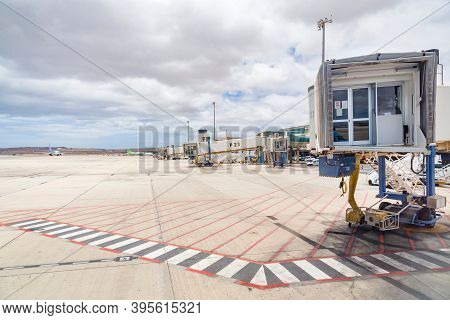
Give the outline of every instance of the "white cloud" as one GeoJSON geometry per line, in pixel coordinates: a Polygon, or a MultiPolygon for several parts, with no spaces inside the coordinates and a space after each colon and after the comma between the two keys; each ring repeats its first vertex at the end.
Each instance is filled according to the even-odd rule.
{"type": "MultiPolygon", "coordinates": [[[[321,36],[314,25],[318,19],[333,13],[333,24],[327,26],[327,57],[339,58],[370,53],[441,5],[442,1],[353,1],[349,2],[325,1],[224,1],[132,1],[127,3],[104,1],[81,2],[73,0],[58,2],[47,0],[37,3],[19,0],[10,2],[12,6],[183,121],[190,119],[192,127],[196,128],[213,123],[211,101],[216,101],[218,108],[217,120],[219,125],[260,126],[275,117],[287,107],[304,98],[307,87],[313,82],[320,62],[321,36]]],[[[59,144],[66,144],[67,135],[58,133],[70,133],[70,143],[81,146],[91,143],[85,139],[88,134],[107,137],[111,134],[111,145],[123,146],[116,135],[136,134],[139,124],[178,125],[174,120],[7,9],[2,7],[0,15],[0,120],[13,119],[15,126],[8,122],[8,144],[28,138],[30,146],[44,140],[57,140],[59,144]],[[38,116],[42,125],[33,121],[38,116]]],[[[450,66],[449,26],[450,10],[448,6],[387,46],[383,51],[414,51],[433,48],[441,49],[441,62],[450,66]]],[[[307,102],[304,101],[271,124],[281,126],[291,126],[308,122],[307,102]]]]}

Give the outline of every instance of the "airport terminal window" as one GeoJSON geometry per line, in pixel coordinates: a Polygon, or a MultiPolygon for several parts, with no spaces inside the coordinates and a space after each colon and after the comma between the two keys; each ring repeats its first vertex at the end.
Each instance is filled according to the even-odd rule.
{"type": "Polygon", "coordinates": [[[378,115],[393,115],[402,113],[401,108],[402,110],[401,103],[401,95],[402,91],[400,85],[396,86],[377,87],[377,109],[378,115]]]}

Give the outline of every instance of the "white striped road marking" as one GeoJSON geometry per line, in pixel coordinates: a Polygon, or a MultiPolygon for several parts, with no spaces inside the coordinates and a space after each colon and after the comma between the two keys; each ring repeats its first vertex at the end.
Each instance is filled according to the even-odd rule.
{"type": "Polygon", "coordinates": [[[432,257],[436,259],[444,262],[450,264],[450,259],[446,257],[432,252],[424,251],[419,251],[422,253],[432,257]]]}
{"type": "Polygon", "coordinates": [[[16,224],[11,225],[11,226],[18,227],[19,227],[31,224],[37,222],[41,222],[45,220],[40,220],[40,219],[38,220],[33,220],[25,222],[23,222],[16,224]]]}
{"type": "Polygon", "coordinates": [[[80,227],[70,227],[68,228],[62,229],[55,231],[47,233],[45,234],[50,235],[54,235],[56,234],[65,232],[77,229],[80,227]]]}
{"type": "Polygon", "coordinates": [[[430,269],[437,268],[441,268],[441,267],[437,265],[425,260],[412,255],[405,252],[397,252],[399,253],[395,253],[395,254],[404,258],[412,261],[422,265],[428,268],[432,268],[430,269]]]}
{"type": "Polygon", "coordinates": [[[233,261],[228,265],[217,273],[217,275],[230,278],[238,272],[248,264],[248,262],[241,260],[237,260],[237,259],[233,261]]]}
{"type": "Polygon", "coordinates": [[[282,265],[278,263],[274,263],[272,264],[266,264],[265,266],[275,274],[282,282],[287,283],[292,283],[299,282],[300,280],[292,274],[285,268],[282,265]]]}
{"type": "Polygon", "coordinates": [[[263,266],[261,266],[253,278],[250,282],[250,283],[262,286],[266,286],[267,285],[267,281],[264,270],[263,266]]]}
{"type": "Polygon", "coordinates": [[[99,236],[107,234],[104,232],[99,232],[97,233],[96,233],[79,238],[73,240],[77,242],[82,242],[95,238],[99,236]]]}
{"type": "Polygon", "coordinates": [[[111,235],[109,236],[99,240],[93,241],[95,242],[90,242],[89,245],[95,246],[99,246],[103,243],[104,243],[120,238],[124,236],[118,235],[111,235]]]}
{"type": "Polygon", "coordinates": [[[139,245],[135,247],[130,248],[124,251],[125,252],[130,254],[134,254],[140,251],[158,244],[155,242],[150,241],[143,244],[139,245]]]}
{"type": "Polygon", "coordinates": [[[346,266],[335,259],[331,258],[324,258],[319,260],[323,262],[340,273],[347,277],[354,277],[359,276],[361,275],[357,272],[346,266]]]}
{"type": "MultiPolygon", "coordinates": [[[[24,228],[34,228],[32,229],[37,228],[44,227],[55,223],[53,222],[47,222],[49,221],[38,224],[27,227],[24,228]]],[[[38,231],[40,230],[35,230],[38,231]]]]}
{"type": "Polygon", "coordinates": [[[174,264],[178,264],[194,256],[200,252],[198,251],[189,249],[171,258],[166,261],[168,263],[174,264]]]}
{"type": "Polygon", "coordinates": [[[352,256],[354,257],[349,257],[349,259],[360,265],[361,265],[370,271],[376,273],[376,274],[380,274],[389,273],[389,272],[367,261],[357,256],[352,256]]]}
{"type": "Polygon", "coordinates": [[[392,259],[391,258],[381,254],[375,254],[371,256],[373,257],[400,270],[409,272],[411,271],[415,271],[415,269],[396,260],[392,259]]]}
{"type": "Polygon", "coordinates": [[[113,244],[105,248],[111,249],[115,249],[132,243],[140,241],[140,239],[130,238],[132,239],[127,239],[123,241],[113,244]]]}
{"type": "Polygon", "coordinates": [[[47,230],[56,228],[68,226],[67,224],[55,224],[57,225],[52,225],[41,228],[39,230],[35,230],[42,233],[43,233],[47,230]]]}
{"type": "Polygon", "coordinates": [[[439,249],[439,250],[447,252],[450,251],[450,248],[443,248],[439,249]]]}
{"type": "Polygon", "coordinates": [[[61,238],[66,239],[73,236],[79,235],[93,231],[95,230],[86,229],[82,229],[84,230],[74,231],[64,235],[58,237],[61,238]]]}
{"type": "Polygon", "coordinates": [[[205,258],[191,266],[190,269],[200,270],[204,270],[205,269],[214,263],[223,258],[223,256],[219,256],[214,254],[211,254],[211,255],[205,258]]]}
{"type": "Polygon", "coordinates": [[[153,259],[171,251],[178,248],[178,247],[170,245],[167,245],[155,251],[149,253],[143,256],[143,257],[153,259]]]}
{"type": "Polygon", "coordinates": [[[307,261],[305,260],[301,260],[297,261],[292,262],[295,264],[317,280],[327,279],[331,279],[331,277],[326,274],[316,267],[307,261]]]}

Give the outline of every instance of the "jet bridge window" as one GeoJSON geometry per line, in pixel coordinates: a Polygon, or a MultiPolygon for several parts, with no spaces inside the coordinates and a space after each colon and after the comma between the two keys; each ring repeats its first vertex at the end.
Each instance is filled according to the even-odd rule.
{"type": "Polygon", "coordinates": [[[346,89],[344,90],[334,90],[333,93],[333,119],[336,120],[344,120],[348,119],[348,90],[346,89]]]}
{"type": "Polygon", "coordinates": [[[378,115],[393,115],[402,113],[401,109],[401,85],[393,86],[377,87],[377,97],[378,115]]]}

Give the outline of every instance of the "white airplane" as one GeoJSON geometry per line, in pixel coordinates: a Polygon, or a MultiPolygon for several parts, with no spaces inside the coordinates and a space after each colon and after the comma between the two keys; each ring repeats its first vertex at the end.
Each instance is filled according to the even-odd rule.
{"type": "Polygon", "coordinates": [[[60,156],[64,153],[62,153],[58,150],[52,150],[52,149],[49,145],[49,148],[48,155],[53,156],[60,156]]]}

